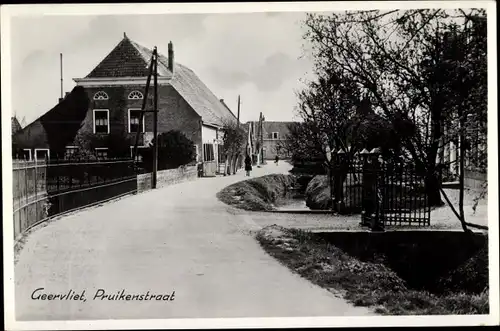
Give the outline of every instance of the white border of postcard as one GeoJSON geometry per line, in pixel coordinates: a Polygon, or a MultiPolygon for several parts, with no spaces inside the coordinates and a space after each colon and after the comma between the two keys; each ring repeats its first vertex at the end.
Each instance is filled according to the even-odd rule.
{"type": "Polygon", "coordinates": [[[444,326],[499,325],[499,297],[498,238],[499,234],[498,213],[498,185],[497,132],[496,3],[492,1],[398,1],[377,2],[359,1],[357,2],[300,2],[278,3],[219,3],[153,4],[95,4],[5,5],[1,7],[1,75],[2,109],[3,199],[4,261],[5,325],[7,330],[44,330],[117,329],[200,328],[315,327],[349,326],[353,327],[392,326],[444,326]],[[488,206],[489,232],[490,294],[490,315],[418,316],[330,317],[256,318],[173,319],[155,320],[123,320],[45,321],[21,322],[15,321],[14,304],[13,252],[12,225],[12,184],[10,120],[11,89],[10,56],[10,18],[14,16],[31,15],[92,15],[208,13],[269,12],[300,12],[315,11],[324,12],[345,10],[439,8],[487,8],[488,24],[488,94],[488,139],[489,143],[488,176],[489,187],[488,198],[491,202],[488,206]]]}

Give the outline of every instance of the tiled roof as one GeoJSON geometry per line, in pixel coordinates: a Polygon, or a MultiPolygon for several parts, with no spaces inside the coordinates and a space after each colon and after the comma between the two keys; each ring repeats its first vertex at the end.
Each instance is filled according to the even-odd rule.
{"type": "MultiPolygon", "coordinates": [[[[174,74],[168,68],[168,58],[160,53],[158,55],[158,75],[164,77],[171,78],[171,84],[194,110],[200,115],[205,123],[222,126],[226,121],[235,121],[236,117],[211,91],[199,78],[192,70],[178,63],[174,63],[174,74]]],[[[125,36],[122,40],[108,55],[86,78],[121,77],[143,77],[148,75],[148,67],[151,60],[152,50],[137,43],[125,36]]]]}
{"type": "Polygon", "coordinates": [[[232,122],[236,121],[236,117],[210,90],[199,78],[192,70],[180,64],[176,63],[174,69],[174,74],[172,80],[172,84],[174,87],[188,103],[202,118],[204,122],[221,126],[228,122],[232,122]]]}
{"type": "MultiPolygon", "coordinates": [[[[264,139],[269,139],[273,131],[274,132],[279,132],[279,135],[280,139],[284,139],[289,132],[289,125],[290,125],[296,122],[268,121],[264,121],[263,124],[263,135],[264,139]]],[[[256,121],[252,123],[254,123],[254,127],[257,132],[258,130],[258,121],[256,121]]],[[[248,124],[250,123],[249,121],[248,124]]]]}
{"type": "Polygon", "coordinates": [[[128,38],[124,38],[93,70],[85,78],[123,77],[142,77],[147,75],[148,71],[147,67],[148,63],[139,52],[137,48],[132,44],[128,38]]]}
{"type": "MultiPolygon", "coordinates": [[[[126,39],[136,48],[140,55],[144,60],[148,67],[151,61],[152,55],[152,50],[145,47],[127,38],[124,39],[126,39]]],[[[171,71],[168,68],[168,61],[166,57],[159,53],[158,58],[158,75],[164,77],[171,77],[172,75],[171,71]]]]}

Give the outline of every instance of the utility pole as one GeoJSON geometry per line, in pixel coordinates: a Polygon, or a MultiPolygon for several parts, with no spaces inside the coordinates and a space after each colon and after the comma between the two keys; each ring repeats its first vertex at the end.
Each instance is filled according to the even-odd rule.
{"type": "Polygon", "coordinates": [[[157,186],[157,181],[158,159],[158,127],[157,129],[158,123],[158,82],[157,84],[158,68],[157,70],[158,56],[157,48],[156,45],[153,52],[154,60],[154,108],[154,127],[153,138],[154,144],[153,149],[154,147],[153,154],[153,164],[152,185],[152,189],[155,189],[157,186]]]}
{"type": "Polygon", "coordinates": [[[133,156],[133,160],[136,161],[137,159],[137,153],[139,138],[141,130],[142,126],[143,128],[144,114],[149,111],[147,109],[146,111],[146,106],[149,94],[149,90],[151,79],[151,77],[153,73],[154,53],[151,58],[146,84],[141,110],[138,129],[137,129],[135,142],[134,147],[133,156]]]}
{"type": "Polygon", "coordinates": [[[238,95],[238,101],[237,116],[237,126],[239,129],[240,121],[240,95],[238,95]]]}
{"type": "Polygon", "coordinates": [[[64,54],[60,53],[60,100],[64,99],[63,98],[63,55],[64,54]]]}
{"type": "Polygon", "coordinates": [[[259,119],[259,137],[256,139],[259,139],[260,143],[260,147],[258,152],[259,154],[260,164],[264,164],[263,159],[263,125],[264,117],[261,111],[259,119]]]}
{"type": "Polygon", "coordinates": [[[261,125],[261,163],[264,164],[264,154],[263,137],[263,123],[265,119],[263,114],[262,116],[261,125]]]}

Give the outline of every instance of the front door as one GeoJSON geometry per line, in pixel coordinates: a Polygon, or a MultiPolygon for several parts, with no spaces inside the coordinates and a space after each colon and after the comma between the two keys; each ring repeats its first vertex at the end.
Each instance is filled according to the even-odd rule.
{"type": "Polygon", "coordinates": [[[216,176],[217,170],[217,161],[215,157],[216,157],[214,149],[214,144],[210,143],[204,143],[203,146],[203,176],[208,177],[216,176]]]}

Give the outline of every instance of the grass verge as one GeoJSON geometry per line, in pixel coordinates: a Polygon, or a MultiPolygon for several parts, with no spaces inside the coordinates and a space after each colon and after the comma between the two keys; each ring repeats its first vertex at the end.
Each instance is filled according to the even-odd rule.
{"type": "Polygon", "coordinates": [[[218,199],[227,204],[241,209],[253,211],[266,211],[273,210],[275,204],[279,204],[281,199],[284,198],[288,191],[296,182],[295,176],[279,174],[272,174],[243,181],[233,184],[223,189],[217,193],[218,199]]]}
{"type": "Polygon", "coordinates": [[[408,288],[404,280],[382,263],[372,262],[363,262],[347,254],[338,248],[318,239],[311,233],[295,229],[289,229],[274,225],[260,230],[256,237],[265,251],[295,272],[314,283],[335,293],[341,293],[345,299],[357,306],[366,306],[373,307],[376,313],[387,315],[437,315],[460,314],[489,314],[488,289],[479,294],[455,293],[438,295],[425,291],[419,291],[408,288]]]}

